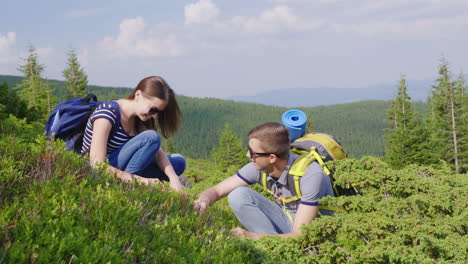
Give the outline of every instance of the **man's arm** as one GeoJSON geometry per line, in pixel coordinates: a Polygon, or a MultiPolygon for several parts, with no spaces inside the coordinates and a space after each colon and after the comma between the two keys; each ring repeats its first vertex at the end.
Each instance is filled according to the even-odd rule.
{"type": "Polygon", "coordinates": [[[203,214],[206,210],[206,209],[218,200],[226,196],[233,190],[238,187],[247,185],[247,183],[236,175],[234,175],[224,180],[220,183],[202,192],[198,198],[194,203],[194,210],[198,210],[203,214]]]}
{"type": "MultiPolygon", "coordinates": [[[[297,237],[301,235],[301,226],[309,224],[316,218],[318,214],[319,208],[318,206],[312,206],[308,205],[300,204],[296,213],[293,225],[293,229],[291,233],[277,234],[273,236],[286,237],[284,238],[291,237],[297,237]]],[[[241,236],[250,237],[248,238],[258,239],[264,236],[270,234],[258,233],[250,232],[240,227],[237,227],[231,230],[234,234],[241,236]]]]}

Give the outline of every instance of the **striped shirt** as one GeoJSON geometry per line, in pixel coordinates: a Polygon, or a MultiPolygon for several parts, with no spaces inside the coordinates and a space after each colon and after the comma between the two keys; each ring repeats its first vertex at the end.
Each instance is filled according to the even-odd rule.
{"type": "Polygon", "coordinates": [[[133,137],[127,134],[123,128],[121,122],[121,118],[120,107],[116,101],[109,101],[103,103],[99,105],[93,113],[88,120],[85,131],[83,141],[82,149],[80,154],[84,154],[89,151],[91,144],[91,140],[93,135],[94,121],[99,118],[104,118],[110,121],[112,125],[112,128],[108,138],[107,147],[107,155],[111,153],[117,149],[133,137]]]}

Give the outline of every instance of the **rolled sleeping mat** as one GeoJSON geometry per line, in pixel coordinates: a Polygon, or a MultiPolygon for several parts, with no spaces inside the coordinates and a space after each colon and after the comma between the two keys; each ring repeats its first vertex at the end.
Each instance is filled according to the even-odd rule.
{"type": "Polygon", "coordinates": [[[303,136],[305,134],[306,130],[307,117],[304,112],[303,112],[299,110],[288,110],[282,114],[282,124],[287,127],[290,133],[290,137],[291,141],[293,141],[298,138],[303,136]]]}

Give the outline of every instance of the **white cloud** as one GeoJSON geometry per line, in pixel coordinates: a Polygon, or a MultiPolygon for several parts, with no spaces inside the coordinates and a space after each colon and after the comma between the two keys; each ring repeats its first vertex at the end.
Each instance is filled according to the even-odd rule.
{"type": "Polygon", "coordinates": [[[323,24],[322,20],[305,20],[295,14],[292,9],[287,6],[281,5],[264,11],[257,17],[247,17],[237,16],[232,19],[231,22],[234,26],[251,33],[277,33],[283,31],[287,31],[294,30],[292,31],[312,30],[321,27],[323,24]]]}
{"type": "Polygon", "coordinates": [[[216,19],[219,14],[219,10],[214,3],[210,0],[199,0],[197,3],[189,4],[184,7],[185,19],[185,24],[197,24],[208,23],[216,19]]]}
{"type": "Polygon", "coordinates": [[[0,36],[0,63],[3,64],[7,64],[15,62],[18,58],[15,54],[14,45],[16,41],[16,33],[14,32],[8,32],[4,37],[1,33],[0,36]]]}
{"type": "Polygon", "coordinates": [[[345,1],[341,0],[319,0],[315,1],[297,0],[271,0],[272,2],[284,4],[265,11],[259,17],[236,17],[231,21],[239,27],[248,32],[256,32],[272,33],[284,31],[322,29],[329,32],[344,33],[350,33],[362,36],[379,36],[385,38],[427,39],[437,39],[450,36],[456,33],[462,34],[468,25],[468,1],[460,0],[366,0],[345,1]],[[307,19],[312,16],[314,20],[307,19]]]}
{"type": "Polygon", "coordinates": [[[333,24],[330,28],[336,32],[354,32],[364,36],[389,35],[391,37],[400,36],[408,39],[417,38],[435,38],[447,35],[453,35],[454,33],[461,32],[468,26],[468,15],[440,18],[423,18],[404,21],[400,20],[387,19],[375,20],[369,20],[363,23],[345,24],[333,24]]]}
{"type": "Polygon", "coordinates": [[[346,18],[360,19],[369,17],[376,18],[411,19],[426,17],[440,17],[465,14],[468,7],[468,2],[464,0],[410,0],[356,0],[354,1],[345,1],[337,3],[329,3],[340,13],[336,13],[346,18]]]}
{"type": "Polygon", "coordinates": [[[106,37],[101,41],[99,43],[99,47],[109,55],[112,56],[150,56],[154,57],[163,56],[180,56],[183,52],[183,47],[178,42],[174,35],[170,35],[163,37],[155,37],[146,29],[146,25],[142,17],[137,17],[135,18],[124,19],[121,23],[118,36],[114,37],[106,37]]]}

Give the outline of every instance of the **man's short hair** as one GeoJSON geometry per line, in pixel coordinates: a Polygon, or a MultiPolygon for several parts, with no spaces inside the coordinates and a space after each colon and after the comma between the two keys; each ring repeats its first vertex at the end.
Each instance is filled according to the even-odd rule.
{"type": "Polygon", "coordinates": [[[275,122],[268,122],[254,128],[250,131],[248,135],[250,139],[254,138],[260,141],[261,146],[263,150],[270,153],[274,153],[278,158],[283,159],[288,159],[290,145],[289,130],[284,126],[279,123],[275,122]]]}

